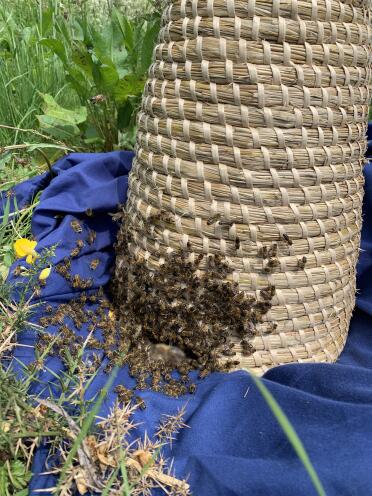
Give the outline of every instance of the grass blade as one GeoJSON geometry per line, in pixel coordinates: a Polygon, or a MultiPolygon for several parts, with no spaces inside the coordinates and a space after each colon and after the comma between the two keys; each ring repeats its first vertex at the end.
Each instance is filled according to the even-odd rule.
{"type": "Polygon", "coordinates": [[[313,466],[302,442],[298,436],[289,420],[271,393],[259,378],[251,374],[252,379],[263,396],[272,412],[285,434],[305,468],[319,496],[326,496],[325,490],[313,466]]]}
{"type": "Polygon", "coordinates": [[[116,468],[109,479],[106,486],[102,492],[102,495],[100,496],[109,496],[111,488],[117,477],[118,476],[119,468],[116,468]]]}
{"type": "Polygon", "coordinates": [[[68,470],[73,465],[73,461],[82,442],[88,434],[90,428],[93,423],[106,396],[115,379],[118,372],[118,367],[113,369],[113,370],[109,378],[104,387],[101,391],[96,402],[95,403],[83,423],[80,431],[74,442],[62,468],[58,486],[57,490],[60,490],[68,470]]]}
{"type": "Polygon", "coordinates": [[[126,456],[122,448],[120,446],[120,469],[123,481],[123,496],[130,496],[131,492],[131,490],[129,486],[128,477],[126,466],[126,456]]]}

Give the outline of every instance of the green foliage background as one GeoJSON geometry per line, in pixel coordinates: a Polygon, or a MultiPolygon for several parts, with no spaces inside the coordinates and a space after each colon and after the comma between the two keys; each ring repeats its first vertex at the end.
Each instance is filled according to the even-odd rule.
{"type": "Polygon", "coordinates": [[[134,146],[135,128],[135,119],[160,25],[160,13],[164,5],[162,0],[52,0],[0,0],[0,187],[6,187],[28,177],[67,151],[108,151],[121,148],[130,149],[134,146]],[[38,145],[30,151],[28,144],[38,145]]]}

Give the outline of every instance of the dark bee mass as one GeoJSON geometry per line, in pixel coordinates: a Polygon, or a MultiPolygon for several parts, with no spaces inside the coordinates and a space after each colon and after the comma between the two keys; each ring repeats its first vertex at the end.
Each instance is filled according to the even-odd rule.
{"type": "MultiPolygon", "coordinates": [[[[38,354],[45,352],[70,359],[78,354],[82,347],[83,337],[88,332],[87,348],[95,354],[86,367],[93,372],[105,358],[105,371],[110,372],[114,366],[128,365],[130,374],[135,380],[135,390],[151,389],[176,397],[183,394],[195,392],[196,386],[190,378],[190,371],[198,370],[201,379],[216,371],[227,371],[239,366],[238,354],[239,344],[243,356],[250,356],[254,351],[252,340],[256,334],[256,324],[261,323],[265,314],[270,310],[275,287],[270,284],[260,290],[258,300],[239,290],[239,285],[229,280],[232,271],[227,262],[218,256],[191,253],[191,243],[187,242],[181,250],[167,256],[165,263],[152,271],[145,261],[133,258],[127,247],[131,241],[130,224],[122,213],[123,220],[116,247],[117,257],[116,273],[111,288],[113,304],[105,297],[102,289],[92,292],[93,279],[83,279],[79,274],[71,274],[72,257],[67,257],[56,266],[56,271],[69,282],[72,287],[83,291],[79,297],[68,304],[61,305],[40,320],[40,324],[46,328],[50,325],[58,327],[57,336],[50,336],[47,332],[39,333],[38,354]],[[68,329],[72,321],[74,330],[68,329]]],[[[278,264],[276,244],[262,249],[263,264],[272,272],[278,264]]],[[[136,401],[141,408],[145,407],[144,401],[122,384],[115,389],[121,402],[136,401]]],[[[173,222],[172,215],[161,210],[150,218],[152,224],[173,222]]],[[[90,244],[95,240],[95,232],[90,230],[86,240],[90,244]]],[[[88,263],[92,271],[100,264],[97,258],[88,263]]],[[[77,248],[82,249],[85,241],[77,241],[77,248]]],[[[240,239],[235,239],[236,250],[240,248],[240,239]]]]}
{"type": "MultiPolygon", "coordinates": [[[[129,223],[127,219],[122,224],[116,248],[118,260],[113,286],[114,304],[119,322],[119,345],[114,362],[121,365],[128,364],[130,372],[137,382],[136,388],[160,391],[172,396],[178,396],[196,390],[189,377],[190,370],[198,369],[201,379],[213,371],[227,371],[239,365],[232,340],[235,335],[235,342],[245,339],[247,343],[244,348],[244,355],[252,354],[254,350],[249,342],[254,336],[256,323],[260,322],[271,307],[270,301],[275,291],[273,286],[263,288],[259,302],[239,290],[238,284],[226,280],[232,270],[220,256],[206,256],[199,254],[193,262],[189,260],[187,251],[181,251],[169,255],[165,263],[155,270],[150,270],[145,261],[133,258],[129,253],[127,247],[131,237],[129,223]],[[178,376],[174,377],[174,370],[178,371],[178,376]]],[[[165,214],[160,212],[150,218],[152,223],[164,222],[165,214]]],[[[210,225],[221,220],[217,214],[206,222],[210,225]]],[[[237,238],[235,242],[238,250],[241,241],[237,238]]]]}

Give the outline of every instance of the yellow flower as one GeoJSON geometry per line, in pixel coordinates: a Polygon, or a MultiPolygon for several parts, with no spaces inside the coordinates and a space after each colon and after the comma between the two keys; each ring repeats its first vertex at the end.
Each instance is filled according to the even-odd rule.
{"type": "Polygon", "coordinates": [[[43,269],[40,274],[39,276],[39,280],[43,281],[47,279],[49,276],[51,272],[51,268],[50,267],[46,267],[48,268],[43,269]]]}
{"type": "Polygon", "coordinates": [[[36,241],[32,241],[24,238],[19,238],[21,239],[16,240],[14,244],[14,250],[16,254],[17,258],[21,258],[26,257],[27,263],[32,264],[38,256],[37,252],[35,250],[37,243],[36,241]]]}

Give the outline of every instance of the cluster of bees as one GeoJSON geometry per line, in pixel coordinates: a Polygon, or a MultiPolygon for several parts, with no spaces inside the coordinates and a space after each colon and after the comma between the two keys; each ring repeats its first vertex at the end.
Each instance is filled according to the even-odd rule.
{"type": "Polygon", "coordinates": [[[117,325],[108,312],[113,309],[110,302],[106,297],[102,288],[88,295],[83,292],[78,298],[74,299],[55,308],[48,304],[45,308],[45,315],[39,319],[39,324],[45,328],[52,326],[57,328],[55,335],[45,332],[39,333],[36,347],[37,355],[41,357],[46,351],[49,356],[56,356],[67,360],[71,357],[75,358],[79,355],[84,342],[87,349],[99,351],[100,355],[89,356],[92,362],[91,367],[95,370],[101,364],[101,360],[112,351],[112,347],[116,346],[116,333],[117,325]]]}
{"type": "MultiPolygon", "coordinates": [[[[84,290],[79,297],[54,308],[48,303],[45,308],[45,314],[38,322],[45,328],[52,326],[57,328],[57,332],[53,335],[46,332],[39,333],[36,349],[36,353],[39,357],[45,354],[59,357],[66,361],[71,357],[77,357],[85,341],[83,334],[78,331],[85,331],[89,333],[86,344],[88,349],[100,350],[100,355],[94,354],[91,358],[90,368],[96,370],[100,364],[105,352],[111,353],[111,346],[115,346],[115,333],[116,325],[110,317],[108,313],[112,307],[102,288],[88,294],[84,290]],[[99,333],[96,338],[95,332],[99,333]]],[[[78,274],[71,274],[72,260],[79,256],[86,243],[91,246],[96,238],[96,233],[89,229],[85,240],[81,239],[76,240],[75,246],[70,253],[63,261],[55,266],[55,270],[75,289],[88,290],[93,287],[93,278],[84,279],[78,274]]],[[[83,231],[83,225],[79,220],[74,220],[69,224],[74,233],[81,235],[83,231]]],[[[90,261],[89,266],[90,270],[96,270],[100,262],[98,258],[90,261]]],[[[85,212],[88,217],[94,215],[90,209],[85,212]]]]}
{"type": "MultiPolygon", "coordinates": [[[[67,280],[72,288],[86,290],[93,286],[93,278],[83,278],[78,274],[71,275],[71,261],[79,256],[86,243],[89,245],[93,244],[96,238],[96,232],[92,230],[89,230],[86,237],[86,240],[80,239],[76,240],[75,246],[70,253],[68,257],[65,257],[61,263],[57,264],[55,268],[56,272],[67,280]]],[[[70,224],[72,229],[75,233],[80,234],[83,232],[83,225],[77,220],[73,220],[70,224]]],[[[96,270],[100,262],[98,258],[93,260],[89,263],[89,267],[92,271],[96,270]]],[[[89,216],[92,215],[90,210],[85,213],[89,216]]]]}
{"type": "MultiPolygon", "coordinates": [[[[131,238],[130,222],[124,213],[116,247],[117,261],[116,273],[112,288],[114,303],[119,321],[119,347],[115,356],[121,365],[128,364],[131,375],[136,379],[136,389],[150,389],[174,396],[195,392],[197,386],[188,378],[191,370],[198,370],[200,378],[206,377],[210,372],[231,370],[239,365],[231,336],[239,338],[244,355],[250,355],[255,351],[250,342],[255,334],[256,324],[262,322],[264,315],[269,311],[276,288],[270,285],[262,290],[257,300],[240,291],[237,283],[225,280],[232,270],[220,256],[200,255],[192,262],[189,258],[190,248],[169,254],[165,263],[155,270],[149,270],[145,261],[134,259],[129,253],[127,248],[131,238]],[[203,272],[199,269],[203,261],[203,272]]],[[[153,221],[165,221],[163,217],[157,216],[153,221]]]]}
{"type": "MultiPolygon", "coordinates": [[[[274,243],[270,246],[264,246],[258,251],[258,255],[263,259],[263,273],[269,274],[273,272],[276,268],[280,267],[280,262],[278,258],[278,243],[274,243]]],[[[307,260],[306,256],[304,256],[298,260],[297,265],[298,270],[303,270],[307,264],[307,260]]],[[[282,237],[285,244],[289,247],[293,246],[293,242],[288,235],[284,233],[282,237]]]]}
{"type": "MultiPolygon", "coordinates": [[[[255,351],[251,343],[256,333],[256,327],[271,308],[276,287],[269,285],[261,290],[257,299],[247,295],[239,290],[238,284],[227,280],[231,268],[220,256],[199,255],[194,261],[190,261],[191,245],[185,250],[169,254],[165,263],[156,270],[150,270],[145,261],[135,259],[129,254],[128,244],[131,240],[130,223],[124,214],[115,216],[116,220],[123,220],[116,245],[117,263],[115,276],[110,289],[113,303],[107,299],[102,289],[90,294],[83,292],[80,297],[53,310],[49,305],[46,309],[47,313],[39,322],[45,327],[51,325],[59,327],[56,335],[40,334],[38,349],[39,353],[48,348],[49,353],[64,357],[64,350],[76,356],[84,340],[78,332],[83,329],[89,333],[87,347],[96,351],[92,368],[98,368],[106,358],[106,373],[116,366],[128,366],[131,376],[136,379],[135,390],[151,389],[174,397],[195,392],[197,386],[190,378],[190,371],[198,369],[200,379],[215,371],[228,371],[239,366],[231,337],[239,339],[243,355],[249,356],[255,351]],[[69,329],[68,322],[72,323],[77,332],[69,329]],[[203,271],[199,270],[203,261],[203,271]]],[[[71,260],[79,254],[86,241],[90,244],[95,240],[95,232],[89,231],[88,240],[78,240],[74,249],[56,269],[73,287],[85,290],[92,286],[92,279],[85,280],[77,275],[71,275],[71,260]]],[[[263,273],[271,273],[278,265],[278,246],[275,242],[269,247],[264,247],[259,251],[263,261],[263,273]]],[[[140,408],[145,408],[143,400],[122,384],[115,389],[121,402],[136,401],[140,408]]],[[[81,223],[74,221],[70,225],[77,234],[82,232],[81,223]]],[[[90,269],[95,270],[99,263],[98,258],[90,261],[90,269]]],[[[305,256],[298,264],[304,267],[306,263],[305,256]]],[[[290,247],[291,241],[287,235],[284,240],[290,247]]],[[[276,328],[274,323],[270,328],[270,333],[276,328]]]]}

